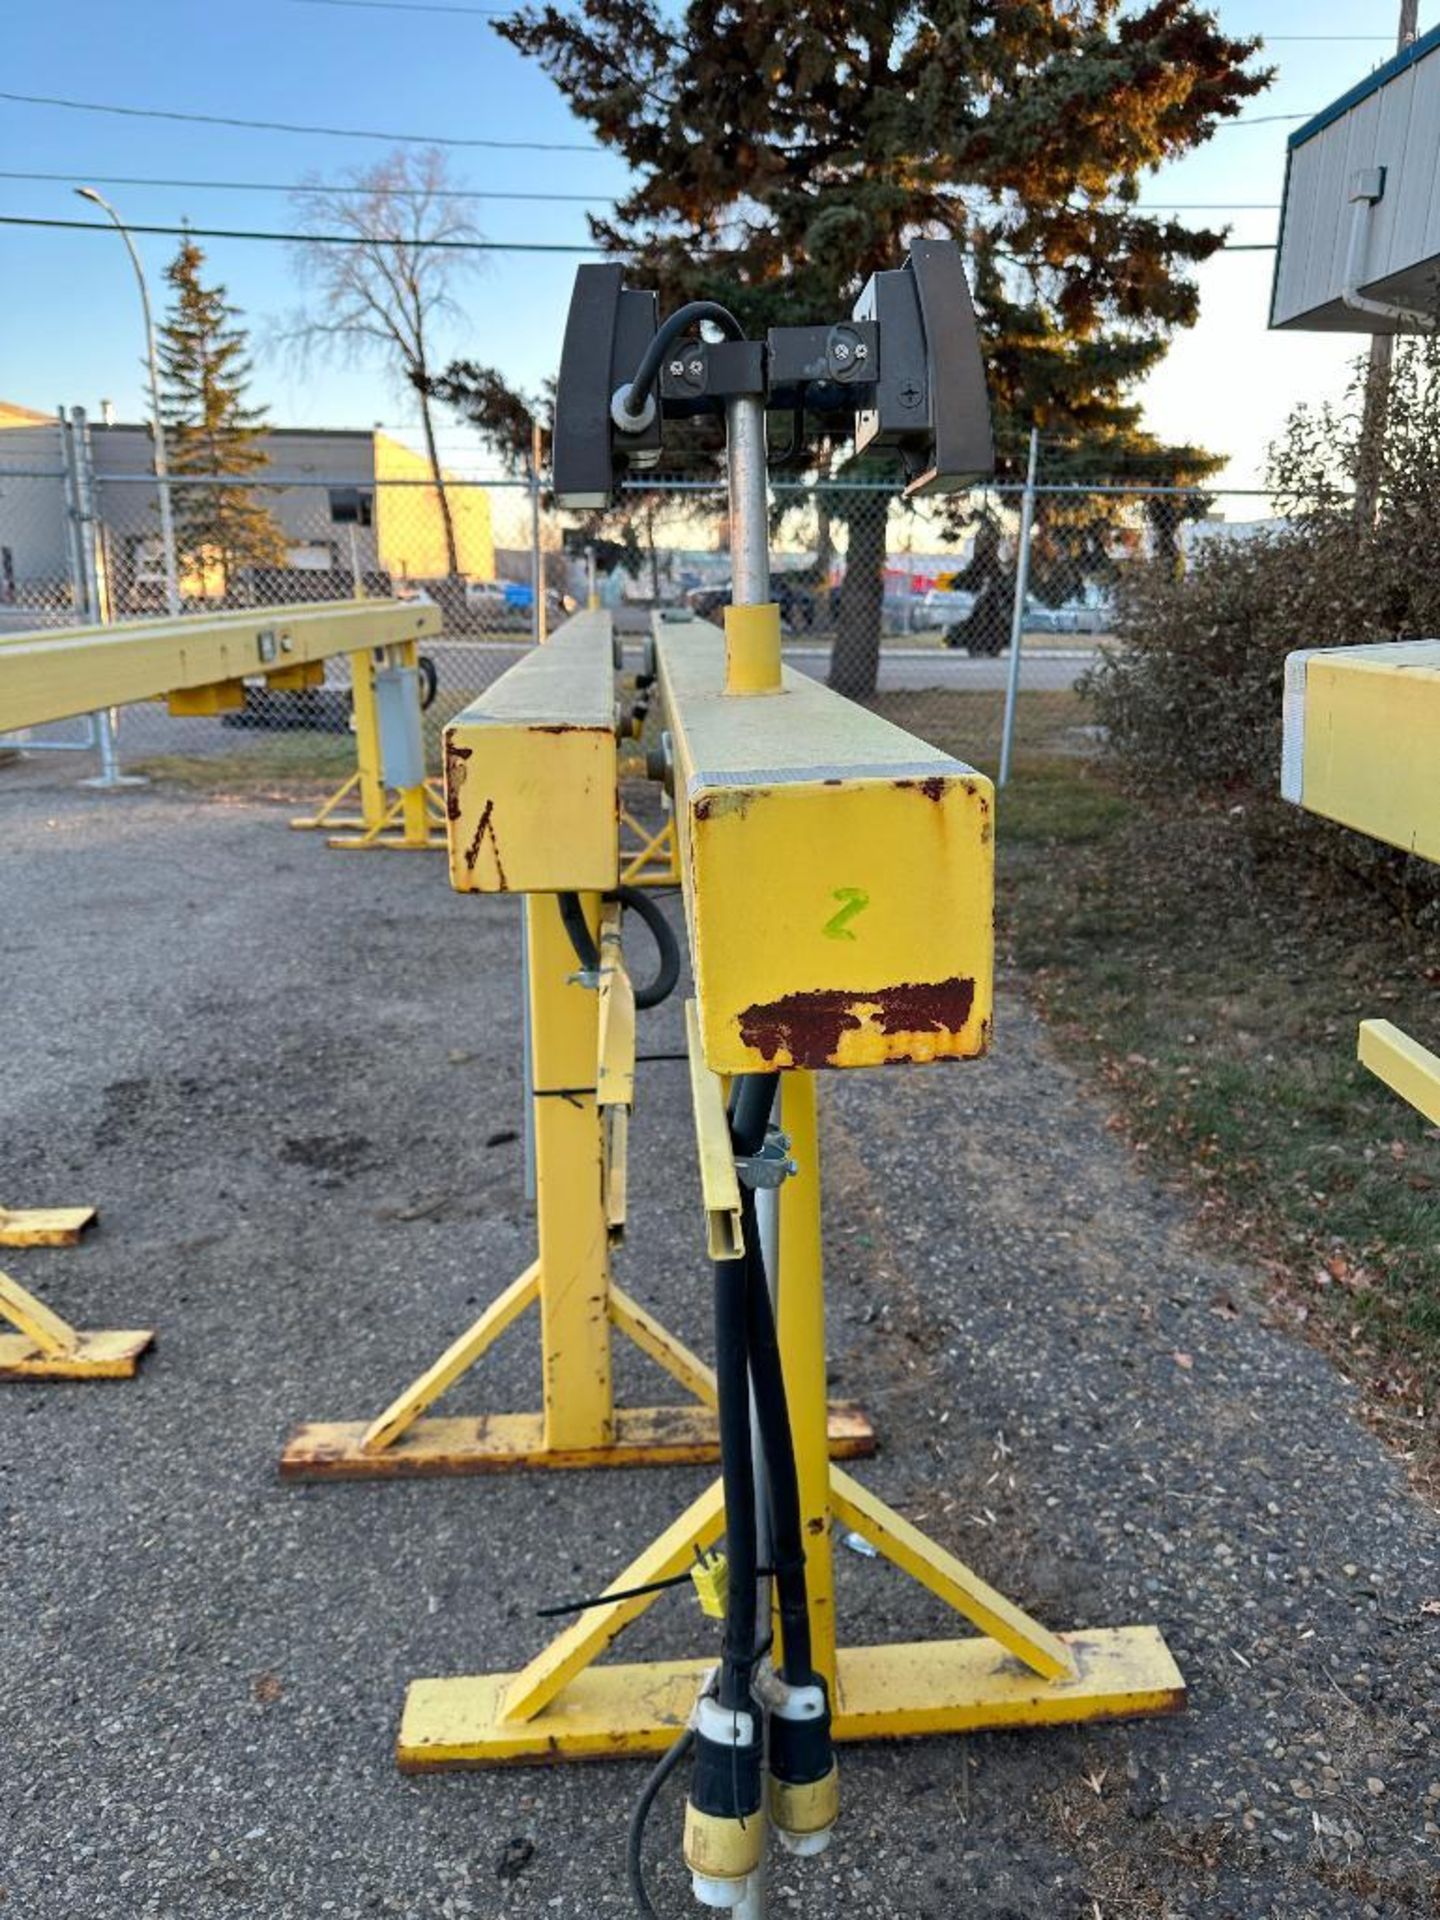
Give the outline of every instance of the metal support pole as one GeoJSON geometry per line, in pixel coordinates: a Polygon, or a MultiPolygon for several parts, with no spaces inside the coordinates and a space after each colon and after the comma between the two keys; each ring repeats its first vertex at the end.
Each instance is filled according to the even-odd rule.
{"type": "Polygon", "coordinates": [[[1031,539],[1035,506],[1039,440],[1038,429],[1031,428],[1026,483],[1023,495],[1007,675],[998,784],[1001,788],[1007,783],[1010,771],[1019,682],[1025,610],[1028,593],[1031,539]]]}
{"type": "MultiPolygon", "coordinates": [[[[74,500],[75,551],[78,558],[86,621],[96,624],[109,624],[108,596],[102,595],[97,560],[97,524],[92,451],[85,409],[73,408],[69,419],[74,500]]],[[[100,763],[100,773],[79,783],[102,792],[149,785],[144,776],[123,774],[120,767],[116,738],[117,709],[104,707],[92,716],[100,763]]]]}
{"type": "Polygon", "coordinates": [[[93,187],[76,187],[77,194],[102,208],[120,233],[130,258],[140,294],[146,337],[153,443],[153,469],[158,491],[167,611],[172,617],[181,611],[178,568],[160,393],[157,345],[148,287],[140,258],[130,234],[114,206],[93,187]]]}
{"type": "Polygon", "coordinates": [[[727,474],[732,566],[732,603],[738,606],[766,604],[771,599],[768,542],[768,490],[764,405],[759,396],[739,396],[726,401],[727,445],[727,474]]]}
{"type": "Polygon", "coordinates": [[[375,681],[375,653],[370,648],[350,653],[354,727],[356,738],[358,785],[364,830],[377,832],[384,826],[386,807],[375,681]]]}
{"type": "Polygon", "coordinates": [[[542,442],[541,428],[538,421],[532,421],[532,432],[530,466],[532,573],[534,603],[532,614],[532,633],[536,644],[544,644],[548,637],[548,629],[543,556],[541,544],[540,482],[542,442]]]}

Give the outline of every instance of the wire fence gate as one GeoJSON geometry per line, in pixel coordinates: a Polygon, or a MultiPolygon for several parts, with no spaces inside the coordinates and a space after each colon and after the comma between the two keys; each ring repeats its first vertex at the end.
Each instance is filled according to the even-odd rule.
{"type": "MultiPolygon", "coordinates": [[[[989,486],[942,502],[906,501],[890,483],[776,475],[771,486],[772,577],[790,665],[838,687],[954,755],[1008,777],[1036,755],[1092,752],[1098,739],[1085,694],[1085,674],[1114,639],[1115,591],[1135,566],[1182,567],[1202,540],[1247,537],[1277,521],[1269,495],[1047,484],[1036,444],[1025,485],[989,486]]],[[[627,486],[620,505],[600,521],[555,511],[532,479],[506,474],[435,478],[416,456],[387,455],[380,434],[272,435],[280,458],[245,479],[172,473],[168,478],[186,611],[371,596],[433,601],[441,610],[445,638],[426,647],[433,668],[424,732],[433,767],[445,722],[593,594],[639,642],[654,606],[716,620],[730,597],[729,533],[724,480],[656,474],[627,486]]],[[[137,429],[94,426],[75,408],[50,425],[0,433],[0,636],[80,623],[152,618],[165,610],[165,563],[148,437],[137,429]]],[[[99,754],[101,779],[175,758],[253,755],[326,776],[350,755],[350,694],[345,666],[332,662],[325,686],[287,692],[253,685],[242,709],[209,718],[177,718],[150,704],[2,740],[27,750],[99,754]]]]}

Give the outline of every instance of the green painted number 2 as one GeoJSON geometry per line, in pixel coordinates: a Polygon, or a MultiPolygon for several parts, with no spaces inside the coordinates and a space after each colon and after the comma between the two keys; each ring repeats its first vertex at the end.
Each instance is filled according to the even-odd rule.
{"type": "Polygon", "coordinates": [[[825,936],[834,939],[853,940],[857,937],[848,924],[869,905],[870,897],[865,889],[850,887],[835,889],[831,897],[842,903],[839,909],[825,925],[823,931],[825,936]]]}

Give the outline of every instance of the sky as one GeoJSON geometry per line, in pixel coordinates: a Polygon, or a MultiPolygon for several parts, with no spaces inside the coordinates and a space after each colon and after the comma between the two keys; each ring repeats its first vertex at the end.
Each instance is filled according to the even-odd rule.
{"type": "MultiPolygon", "coordinates": [[[[203,0],[20,0],[9,12],[0,88],[73,100],[456,138],[559,143],[590,151],[453,150],[456,179],[477,192],[584,194],[585,203],[482,199],[478,217],[487,239],[586,243],[585,206],[605,207],[627,185],[624,164],[592,143],[544,74],[498,38],[479,3],[420,6],[413,0],[255,0],[227,9],[203,0]]],[[[60,174],[55,182],[0,178],[0,213],[98,220],[73,194],[72,184],[95,183],[132,223],[285,229],[292,211],[285,193],[119,185],[115,176],[285,184],[372,163],[391,149],[388,140],[195,125],[0,101],[0,171],[60,174]]],[[[1266,446],[1296,403],[1337,394],[1363,339],[1266,331],[1272,255],[1236,251],[1201,268],[1202,317],[1140,391],[1150,428],[1164,439],[1202,444],[1227,456],[1226,485],[1258,485],[1266,446]]],[[[1317,111],[1391,54],[1399,0],[1220,0],[1215,9],[1227,31],[1264,34],[1277,82],[1244,110],[1258,124],[1223,127],[1206,147],[1146,179],[1142,199],[1156,206],[1208,202],[1182,217],[1229,226],[1236,243],[1275,238],[1287,132],[1303,117],[1317,111]]],[[[0,228],[0,397],[40,408],[113,402],[118,419],[140,418],[144,402],[141,325],[133,275],[118,234],[0,228]]],[[[414,407],[376,365],[298,368],[275,337],[300,298],[287,246],[206,240],[207,266],[247,315],[257,352],[253,392],[280,426],[410,427],[414,407]]],[[[440,351],[498,365],[511,381],[533,391],[556,366],[576,254],[488,255],[458,286],[466,317],[447,329],[440,351]]],[[[461,472],[484,466],[459,424],[444,428],[442,455],[461,472]]],[[[140,235],[137,240],[157,299],[174,241],[140,235]]],[[[1440,24],[1440,0],[1420,0],[1420,31],[1440,24]]]]}

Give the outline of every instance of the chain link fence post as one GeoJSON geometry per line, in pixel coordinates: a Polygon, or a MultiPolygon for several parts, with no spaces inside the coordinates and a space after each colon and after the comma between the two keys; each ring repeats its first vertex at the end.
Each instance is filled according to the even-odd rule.
{"type": "Polygon", "coordinates": [[[1008,782],[1011,766],[1025,616],[1028,598],[1031,544],[1036,492],[1039,436],[1038,429],[1031,427],[1025,488],[1022,498],[1006,687],[998,778],[997,785],[1003,788],[1008,782]]]}

